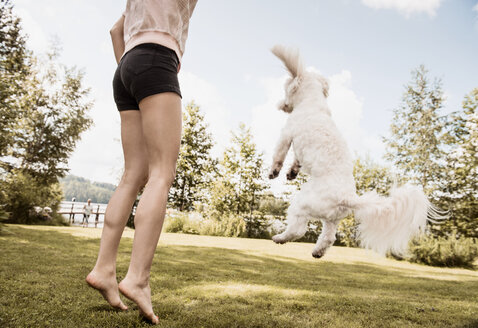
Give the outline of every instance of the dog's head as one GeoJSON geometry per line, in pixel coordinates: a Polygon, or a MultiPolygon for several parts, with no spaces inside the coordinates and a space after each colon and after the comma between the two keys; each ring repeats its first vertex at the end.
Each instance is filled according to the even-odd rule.
{"type": "Polygon", "coordinates": [[[293,111],[295,105],[304,99],[306,94],[320,93],[325,99],[328,95],[329,86],[326,78],[314,72],[309,72],[304,69],[298,50],[279,45],[276,45],[271,49],[272,53],[278,57],[284,64],[290,75],[285,84],[285,99],[279,103],[279,109],[289,113],[293,111]]]}

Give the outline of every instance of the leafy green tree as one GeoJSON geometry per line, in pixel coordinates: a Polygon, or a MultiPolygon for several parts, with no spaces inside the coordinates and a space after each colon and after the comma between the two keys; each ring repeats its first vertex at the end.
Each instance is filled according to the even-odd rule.
{"type": "Polygon", "coordinates": [[[204,202],[207,196],[204,191],[209,189],[212,179],[212,174],[215,170],[216,162],[211,156],[210,152],[213,146],[212,136],[207,130],[207,125],[204,120],[204,116],[201,112],[199,106],[192,102],[185,107],[183,114],[183,133],[177,167],[176,178],[170,191],[169,198],[170,204],[181,211],[188,210],[193,210],[195,202],[204,202]]]}
{"type": "Polygon", "coordinates": [[[446,129],[446,116],[440,116],[439,112],[442,108],[444,99],[441,80],[436,79],[432,84],[427,77],[428,70],[422,65],[412,71],[412,81],[406,86],[400,106],[393,111],[394,115],[390,130],[390,138],[383,138],[387,145],[386,159],[392,162],[394,166],[403,172],[405,176],[415,183],[421,185],[428,194],[438,189],[438,185],[443,177],[443,160],[445,156],[443,145],[443,140],[446,129]]]}
{"type": "Polygon", "coordinates": [[[465,96],[462,106],[463,110],[452,113],[449,122],[448,145],[450,149],[446,160],[447,165],[446,170],[448,177],[443,185],[442,190],[443,194],[440,200],[440,205],[445,208],[450,208],[451,218],[440,225],[434,226],[434,229],[440,233],[437,234],[449,233],[454,230],[459,234],[471,237],[478,237],[478,200],[477,202],[478,185],[478,88],[474,88],[470,93],[465,96]]]}
{"type": "Polygon", "coordinates": [[[286,211],[289,205],[288,202],[280,198],[275,197],[273,193],[267,192],[259,197],[258,207],[258,211],[268,215],[283,217],[286,215],[286,211]]]}
{"type": "Polygon", "coordinates": [[[13,133],[14,125],[22,116],[22,109],[18,105],[18,100],[25,92],[23,83],[30,72],[29,67],[30,54],[25,45],[25,38],[21,30],[20,19],[13,14],[12,9],[11,1],[7,0],[1,0],[0,3],[0,157],[7,155],[8,150],[14,142],[13,133]]]}
{"type": "Polygon", "coordinates": [[[238,133],[232,133],[231,145],[225,150],[223,158],[220,164],[219,177],[214,185],[212,195],[211,203],[213,207],[221,211],[239,214],[249,213],[251,215],[256,207],[258,200],[258,196],[267,186],[263,177],[263,154],[258,152],[256,144],[254,143],[252,134],[249,128],[246,127],[244,123],[240,123],[238,133]]]}
{"type": "Polygon", "coordinates": [[[13,133],[14,142],[9,155],[15,159],[11,165],[33,176],[41,183],[47,184],[55,183],[68,172],[67,163],[69,158],[80,138],[81,133],[87,130],[92,124],[92,119],[88,117],[87,113],[92,105],[88,98],[90,90],[83,87],[82,79],[84,74],[75,68],[68,68],[55,63],[59,53],[58,48],[54,46],[52,52],[48,54],[46,60],[33,59],[32,72],[23,83],[26,93],[19,104],[20,108],[24,111],[24,117],[16,122],[13,133]]]}
{"type": "Polygon", "coordinates": [[[59,49],[54,45],[46,58],[36,57],[25,47],[25,38],[22,33],[20,19],[13,14],[10,1],[4,0],[0,3],[0,167],[0,203],[5,211],[10,212],[10,221],[30,223],[35,216],[32,210],[34,206],[43,207],[47,206],[55,210],[61,200],[61,190],[57,181],[67,172],[67,161],[82,133],[92,124],[92,120],[86,115],[92,104],[88,99],[89,91],[82,86],[83,73],[74,68],[68,68],[57,63],[59,49]]]}
{"type": "Polygon", "coordinates": [[[220,171],[211,185],[210,192],[210,205],[208,208],[209,216],[219,220],[224,216],[232,213],[236,213],[236,209],[240,206],[237,205],[238,201],[238,196],[236,193],[235,184],[227,179],[224,170],[220,167],[219,169],[220,171]]]}

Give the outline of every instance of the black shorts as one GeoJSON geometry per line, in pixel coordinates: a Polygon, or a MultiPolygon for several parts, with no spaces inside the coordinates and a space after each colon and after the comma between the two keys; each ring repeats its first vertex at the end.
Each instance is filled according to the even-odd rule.
{"type": "Polygon", "coordinates": [[[113,90],[115,102],[119,111],[126,110],[139,110],[139,104],[142,99],[155,94],[166,92],[172,92],[177,93],[181,98],[181,94],[177,75],[179,60],[174,50],[158,44],[148,43],[138,45],[126,53],[122,58],[116,70],[113,81],[113,90]]]}

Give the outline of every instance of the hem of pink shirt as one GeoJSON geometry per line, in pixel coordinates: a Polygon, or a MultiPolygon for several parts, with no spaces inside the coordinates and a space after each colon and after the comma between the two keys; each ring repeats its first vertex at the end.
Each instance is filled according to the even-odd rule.
{"type": "Polygon", "coordinates": [[[149,43],[156,43],[171,49],[176,53],[179,60],[179,66],[181,63],[182,53],[181,53],[178,45],[176,40],[170,35],[164,32],[159,31],[155,30],[156,31],[145,31],[137,33],[130,38],[125,44],[125,50],[122,56],[135,47],[140,44],[149,43]]]}

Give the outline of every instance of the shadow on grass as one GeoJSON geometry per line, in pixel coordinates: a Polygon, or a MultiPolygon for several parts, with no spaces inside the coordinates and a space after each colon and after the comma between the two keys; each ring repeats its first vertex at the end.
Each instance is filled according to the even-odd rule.
{"type": "MultiPolygon", "coordinates": [[[[372,265],[360,264],[341,264],[321,261],[311,262],[287,258],[252,255],[248,252],[218,248],[165,245],[158,248],[152,268],[151,283],[153,304],[163,327],[292,327],[473,327],[478,311],[477,281],[456,282],[410,277],[372,265]]],[[[130,312],[118,312],[106,306],[100,295],[85,285],[84,278],[94,265],[99,245],[99,240],[79,238],[56,232],[28,230],[12,226],[13,234],[0,239],[0,244],[4,255],[0,260],[0,280],[5,291],[0,297],[2,308],[1,318],[11,327],[31,325],[31,311],[37,313],[32,326],[79,327],[139,327],[145,325],[138,317],[135,307],[129,302],[130,312]]],[[[129,238],[121,241],[118,257],[118,281],[126,274],[132,242],[129,238]]]]}
{"type": "Polygon", "coordinates": [[[113,308],[106,303],[105,304],[90,306],[87,309],[91,311],[106,312],[111,312],[118,313],[123,311],[119,310],[113,308]]]}

